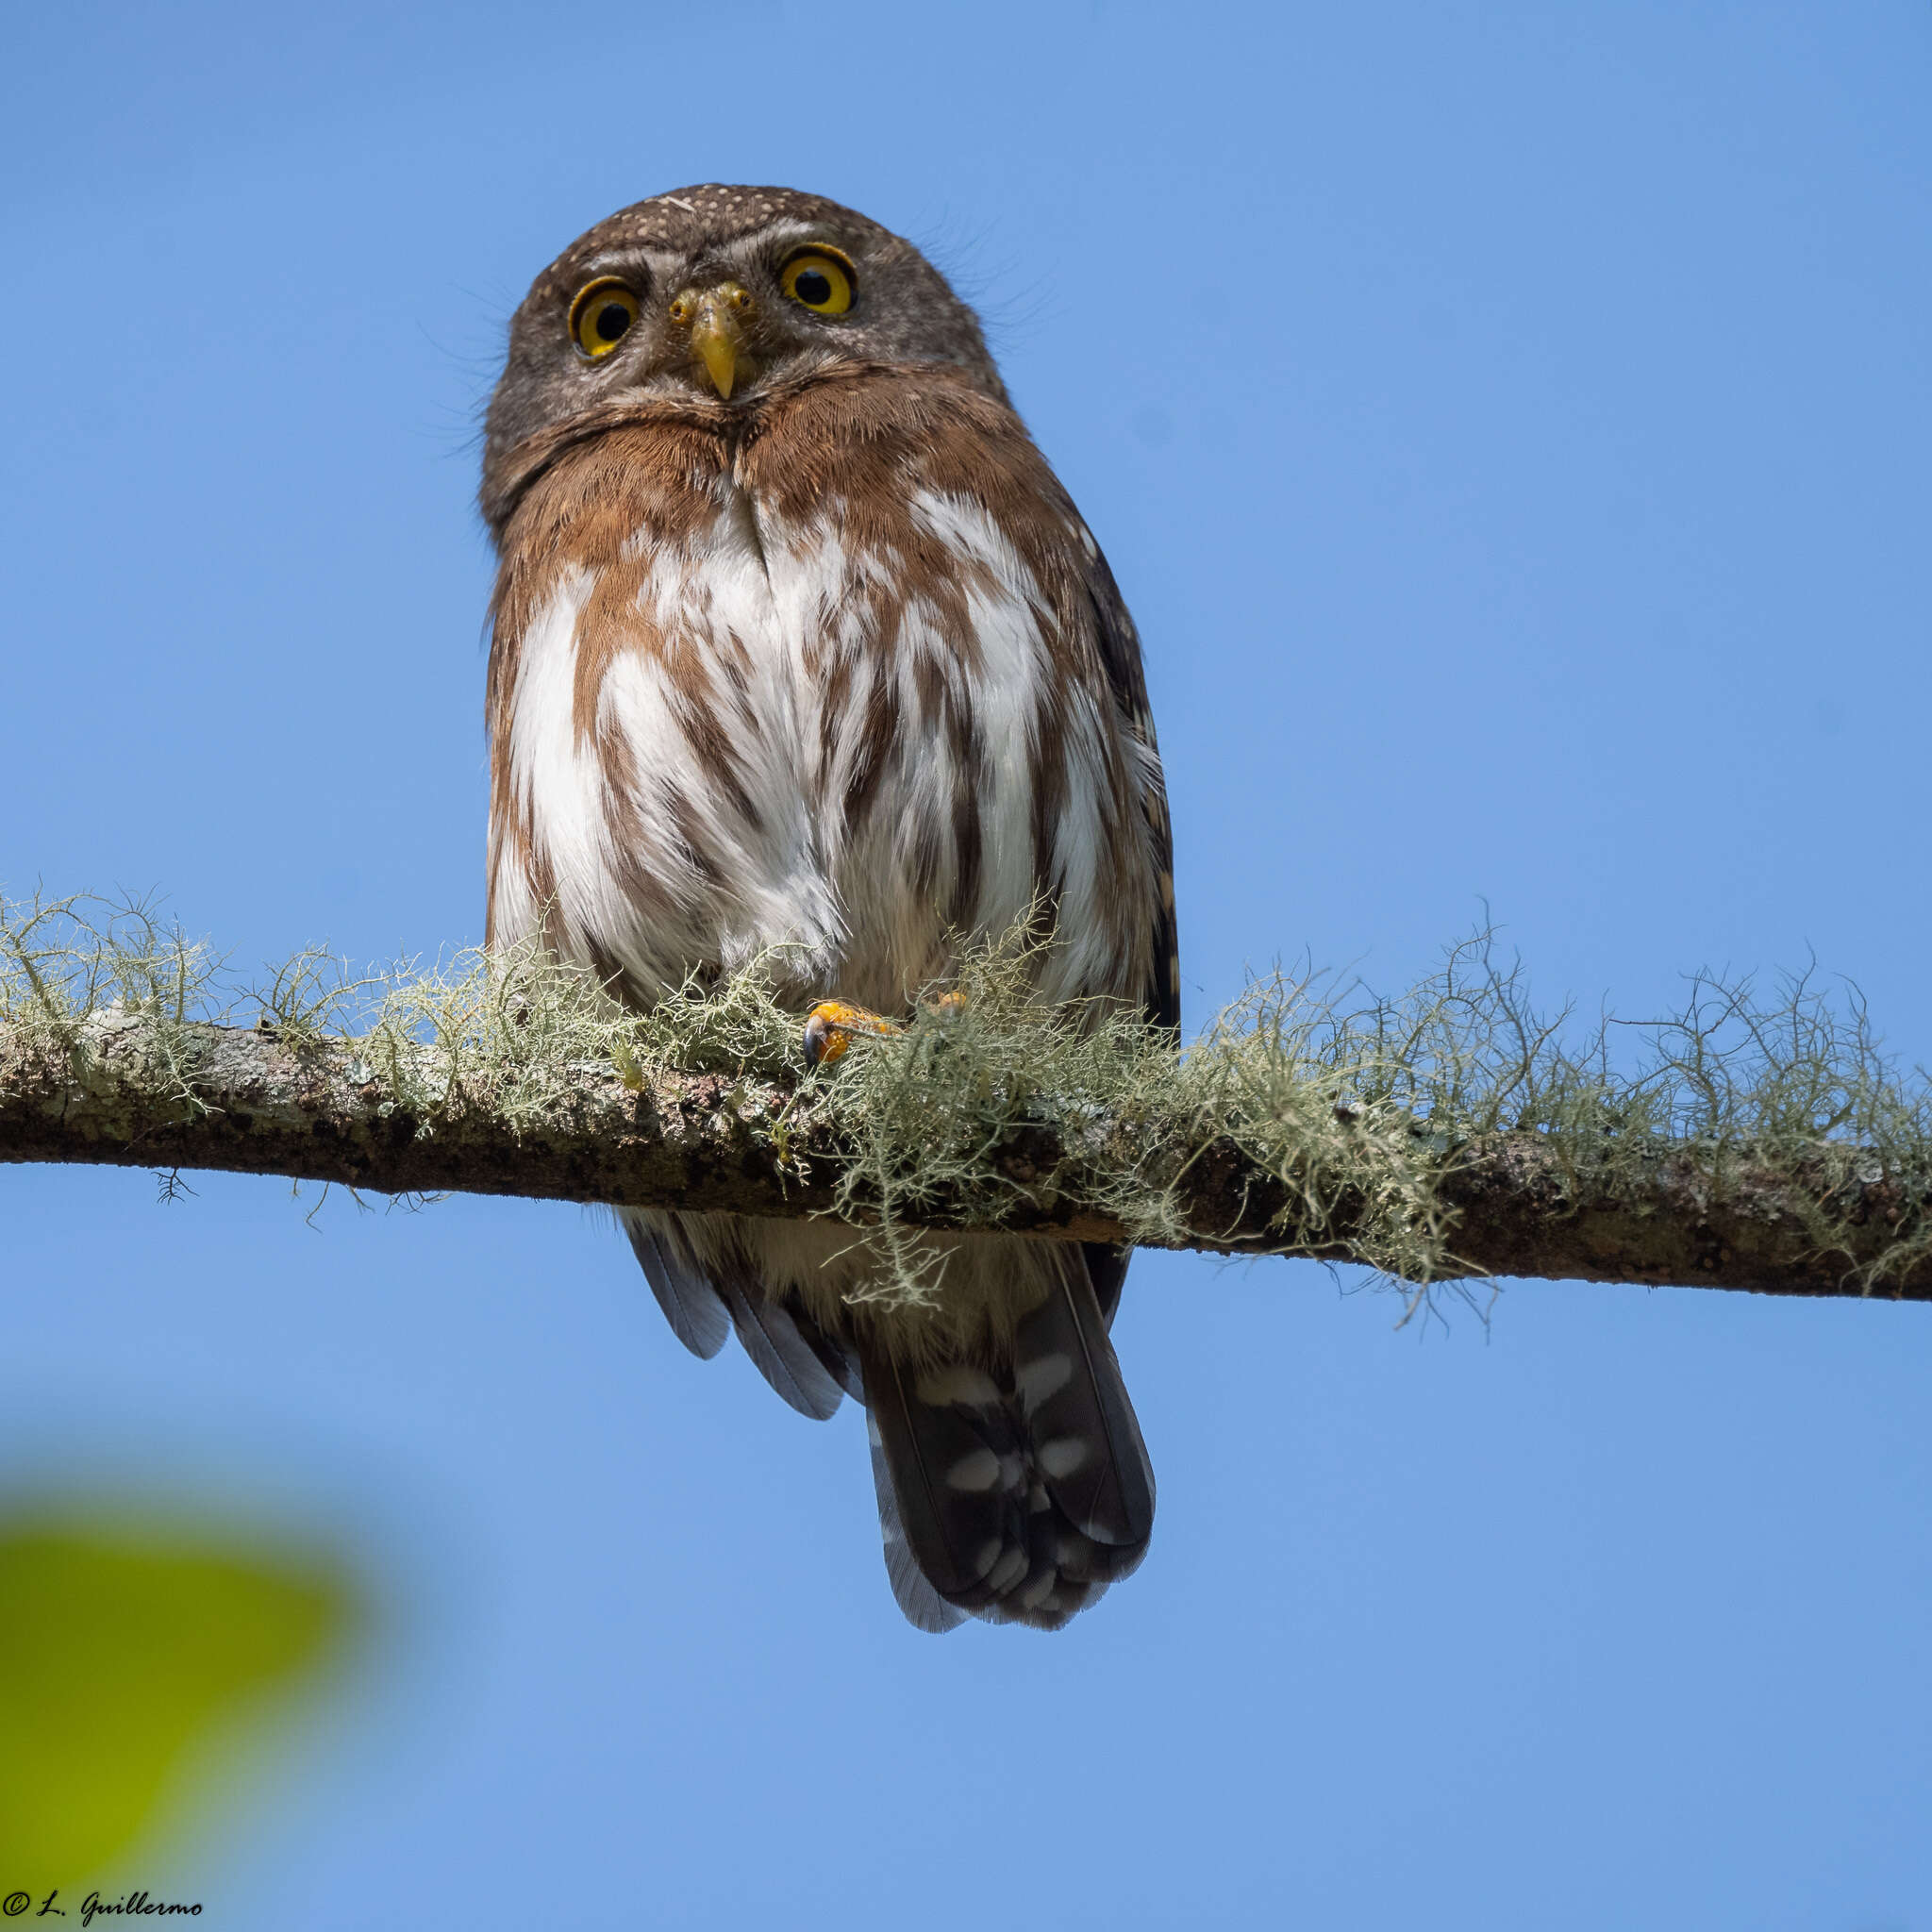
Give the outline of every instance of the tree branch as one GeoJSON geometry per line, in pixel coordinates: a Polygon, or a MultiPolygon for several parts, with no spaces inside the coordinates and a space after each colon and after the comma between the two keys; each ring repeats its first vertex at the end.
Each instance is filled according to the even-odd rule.
{"type": "MultiPolygon", "coordinates": [[[[108,1007],[82,1017],[67,1037],[0,1024],[0,1161],[88,1163],[274,1174],[395,1194],[458,1191],[790,1218],[834,1212],[853,1144],[838,1085],[655,1071],[625,1077],[605,1060],[567,1068],[568,1104],[537,1120],[516,1117],[476,1094],[447,1091],[434,1107],[398,1101],[399,1087],[359,1057],[357,1042],[150,1017],[108,1007]]],[[[1760,1162],[1735,1149],[1714,1187],[1711,1148],[1666,1141],[1637,1160],[1626,1146],[1600,1171],[1538,1130],[1488,1134],[1443,1153],[1438,1197],[1450,1221],[1436,1280],[1489,1275],[1682,1285],[1811,1295],[1853,1294],[1927,1200],[1895,1178],[1843,1179],[1844,1167],[1760,1162]],[[1817,1207],[1831,1195],[1834,1245],[1820,1251],[1817,1207]]],[[[1366,1197],[1327,1202],[1311,1233],[1289,1184],[1224,1132],[1201,1140],[1143,1119],[1084,1121],[1075,1132],[1045,1117],[1006,1130],[986,1159],[1009,1188],[990,1209],[986,1193],[941,1188],[900,1219],[928,1228],[988,1226],[1027,1235],[1114,1241],[1126,1230],[1103,1205],[1124,1167],[1168,1196],[1161,1244],[1239,1255],[1278,1254],[1353,1261],[1366,1197]]],[[[1872,1291],[1883,1297],[1932,1301],[1932,1257],[1916,1256],[1872,1291]]]]}

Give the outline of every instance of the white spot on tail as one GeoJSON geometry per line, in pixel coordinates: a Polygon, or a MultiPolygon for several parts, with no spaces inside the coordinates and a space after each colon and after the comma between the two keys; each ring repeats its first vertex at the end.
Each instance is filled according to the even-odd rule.
{"type": "Polygon", "coordinates": [[[991,1376],[981,1371],[962,1366],[953,1366],[922,1374],[915,1383],[915,1393],[920,1401],[930,1406],[941,1407],[953,1404],[982,1407],[997,1407],[1001,1401],[1000,1391],[991,1376]]]}
{"type": "Polygon", "coordinates": [[[962,1457],[953,1464],[947,1472],[946,1480],[948,1487],[956,1491],[967,1492],[981,1492],[991,1489],[999,1479],[1002,1472],[1000,1459],[991,1449],[981,1448],[962,1457]]]}
{"type": "Polygon", "coordinates": [[[1015,1374],[1021,1398],[1027,1407],[1035,1408],[1067,1385],[1072,1378],[1073,1365],[1070,1357],[1062,1352],[1054,1352],[1022,1366],[1015,1374]]]}
{"type": "Polygon", "coordinates": [[[1084,1437],[1063,1436],[1050,1441],[1041,1447],[1038,1457],[1040,1465],[1049,1478],[1058,1479],[1069,1476],[1088,1460],[1090,1446],[1084,1437]]]}
{"type": "Polygon", "coordinates": [[[1016,1544],[1007,1547],[998,1561],[983,1579],[987,1585],[997,1593],[1004,1594],[1024,1577],[1028,1568],[1027,1553],[1024,1547],[1016,1544]]]}

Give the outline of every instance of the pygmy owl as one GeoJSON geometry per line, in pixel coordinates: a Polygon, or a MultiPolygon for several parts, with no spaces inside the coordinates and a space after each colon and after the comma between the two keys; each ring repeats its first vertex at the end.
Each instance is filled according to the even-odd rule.
{"type": "MultiPolygon", "coordinates": [[[[541,274],[513,319],[507,364],[488,412],[481,507],[500,553],[489,672],[489,941],[498,946],[533,935],[641,1003],[781,946],[784,991],[803,1011],[833,995],[891,1015],[943,974],[961,937],[1004,932],[1031,909],[1053,928],[1036,970],[1045,998],[1130,1000],[1167,1028],[1179,1021],[1167,804],[1135,631],[1098,546],[1012,408],[973,313],[914,246],[845,207],[791,190],[706,185],[640,202],[594,226],[541,274]]],[[[938,1307],[892,1311],[866,1297],[868,1261],[847,1232],[823,1224],[658,1210],[623,1215],[644,1274],[678,1338],[708,1358],[732,1329],[778,1394],[809,1417],[830,1416],[846,1391],[866,1405],[889,1575],[902,1609],[921,1628],[948,1629],[966,1614],[1056,1628],[1140,1562],[1151,1532],[1155,1482],[1108,1336],[1127,1257],[1107,1247],[991,1235],[952,1237],[938,1307]]]]}

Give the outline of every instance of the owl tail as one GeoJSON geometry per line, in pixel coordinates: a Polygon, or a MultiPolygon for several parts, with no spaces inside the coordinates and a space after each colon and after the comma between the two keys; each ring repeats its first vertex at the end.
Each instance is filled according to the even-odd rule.
{"type": "Polygon", "coordinates": [[[1069,1244],[1060,1285],[1017,1328],[1010,1365],[956,1360],[914,1369],[867,1346],[861,1365],[888,1571],[903,1611],[919,1628],[948,1629],[966,1614],[1055,1630],[1139,1564],[1152,1533],[1154,1475],[1081,1250],[1069,1244]]]}

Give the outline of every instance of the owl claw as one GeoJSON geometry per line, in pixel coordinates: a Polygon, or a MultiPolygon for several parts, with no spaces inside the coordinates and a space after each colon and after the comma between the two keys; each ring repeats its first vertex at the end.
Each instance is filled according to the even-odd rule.
{"type": "Polygon", "coordinates": [[[828,1065],[837,1061],[846,1051],[853,1037],[886,1038],[903,1031],[903,1027],[864,1008],[838,1000],[820,1002],[808,1014],[804,1032],[804,1055],[808,1065],[828,1065]]]}
{"type": "MultiPolygon", "coordinates": [[[[808,1065],[827,1065],[837,1061],[846,1051],[853,1037],[886,1038],[905,1032],[904,1026],[862,1007],[832,999],[819,1004],[810,1010],[804,1031],[804,1055],[808,1065]]],[[[966,1007],[966,995],[949,991],[925,1001],[926,1010],[940,1020],[952,1020],[966,1007]]]]}

